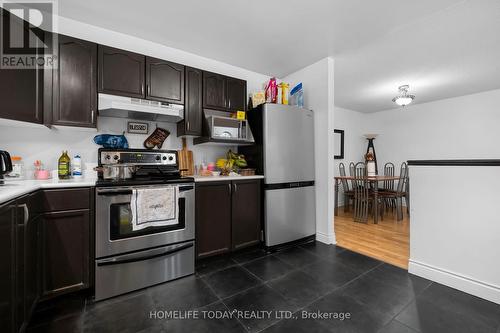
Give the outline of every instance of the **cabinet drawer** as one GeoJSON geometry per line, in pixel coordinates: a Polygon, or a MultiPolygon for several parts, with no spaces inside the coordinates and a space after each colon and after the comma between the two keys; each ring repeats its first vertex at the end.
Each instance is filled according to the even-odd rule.
{"type": "Polygon", "coordinates": [[[80,188],[76,189],[47,190],[43,190],[43,196],[44,198],[43,203],[45,212],[63,211],[71,210],[88,209],[90,208],[90,203],[91,193],[90,188],[80,188]]]}

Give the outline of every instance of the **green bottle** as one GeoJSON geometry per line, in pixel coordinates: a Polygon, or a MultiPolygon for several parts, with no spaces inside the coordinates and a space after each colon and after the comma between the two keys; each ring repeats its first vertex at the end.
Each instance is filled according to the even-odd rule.
{"type": "Polygon", "coordinates": [[[67,151],[63,151],[62,155],[61,156],[58,161],[58,175],[59,179],[69,179],[71,174],[70,162],[70,158],[68,155],[67,151]]]}

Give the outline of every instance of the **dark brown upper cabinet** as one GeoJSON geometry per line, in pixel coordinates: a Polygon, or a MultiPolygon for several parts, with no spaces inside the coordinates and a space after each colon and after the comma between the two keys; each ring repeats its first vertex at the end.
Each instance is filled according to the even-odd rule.
{"type": "Polygon", "coordinates": [[[234,78],[229,78],[229,76],[226,80],[226,109],[233,111],[246,111],[247,99],[246,101],[247,95],[247,85],[246,81],[234,78]]]}
{"type": "Polygon", "coordinates": [[[226,77],[222,75],[214,73],[207,72],[203,72],[203,107],[206,108],[220,110],[226,110],[226,77]]]}
{"type": "Polygon", "coordinates": [[[203,117],[202,104],[202,99],[203,95],[202,88],[202,71],[191,67],[186,67],[185,72],[185,98],[184,119],[177,124],[177,136],[182,136],[187,135],[198,136],[202,136],[202,121],[203,117]]]}
{"type": "Polygon", "coordinates": [[[261,240],[261,180],[242,180],[232,182],[233,189],[232,194],[232,249],[236,250],[259,244],[261,240]]]}
{"type": "Polygon", "coordinates": [[[67,36],[59,35],[58,40],[58,55],[59,63],[58,68],[54,70],[53,79],[53,115],[52,124],[59,125],[85,127],[95,128],[97,117],[97,86],[96,82],[97,72],[97,44],[67,36]]]}
{"type": "Polygon", "coordinates": [[[139,98],[145,98],[145,66],[146,56],[127,51],[101,45],[98,46],[98,91],[102,93],[139,98]]]}
{"type": "Polygon", "coordinates": [[[147,57],[146,60],[146,80],[147,84],[146,89],[146,99],[153,100],[164,102],[180,104],[184,104],[184,66],[179,64],[174,63],[163,60],[147,57]]]}
{"type": "MultiPolygon", "coordinates": [[[[0,69],[0,99],[1,103],[0,112],[0,118],[43,124],[44,69],[0,69]]],[[[6,10],[1,9],[0,14],[6,25],[8,24],[15,29],[20,29],[25,31],[28,26],[23,20],[14,15],[10,15],[6,10]]]]}
{"type": "Polygon", "coordinates": [[[210,72],[203,72],[203,108],[227,111],[246,111],[246,104],[247,86],[246,81],[210,72]]]}

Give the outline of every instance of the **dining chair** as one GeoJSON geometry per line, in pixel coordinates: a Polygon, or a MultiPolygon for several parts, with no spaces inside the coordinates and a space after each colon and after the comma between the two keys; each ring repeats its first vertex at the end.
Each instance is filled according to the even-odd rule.
{"type": "MultiPolygon", "coordinates": [[[[349,210],[350,203],[354,198],[354,191],[349,187],[349,183],[347,179],[342,179],[341,181],[343,190],[344,198],[344,212],[348,212],[349,210]]],[[[341,177],[345,177],[346,176],[345,165],[341,162],[339,165],[339,173],[341,177]]]]}
{"type": "Polygon", "coordinates": [[[404,197],[406,202],[408,194],[407,192],[408,172],[408,167],[406,162],[402,162],[400,169],[400,173],[397,185],[395,190],[385,190],[379,191],[379,197],[386,199],[393,200],[396,202],[396,206],[397,220],[399,221],[403,219],[403,215],[402,202],[404,197]]]}
{"type": "Polygon", "coordinates": [[[365,175],[366,170],[366,166],[364,162],[360,162],[355,165],[353,169],[354,177],[353,183],[354,199],[354,212],[353,216],[355,222],[367,223],[368,221],[369,204],[370,196],[368,183],[367,179],[365,175]]]}
{"type": "MultiPolygon", "coordinates": [[[[384,166],[384,176],[388,176],[393,177],[394,175],[395,167],[393,163],[391,162],[387,162],[384,166]]],[[[394,186],[395,184],[394,180],[385,180],[383,183],[383,189],[386,190],[394,190],[394,186]]]]}
{"type": "MultiPolygon", "coordinates": [[[[349,165],[349,173],[350,177],[355,177],[355,164],[354,162],[350,162],[349,165]]],[[[354,189],[355,184],[354,180],[351,180],[351,188],[354,189]]]]}

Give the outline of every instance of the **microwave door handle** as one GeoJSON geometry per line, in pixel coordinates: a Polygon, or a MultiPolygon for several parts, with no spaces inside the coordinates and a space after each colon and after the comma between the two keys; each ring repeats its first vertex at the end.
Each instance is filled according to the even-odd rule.
{"type": "Polygon", "coordinates": [[[118,258],[114,258],[101,260],[97,262],[97,266],[105,266],[121,264],[125,263],[129,263],[148,260],[156,258],[162,257],[176,253],[189,248],[193,247],[193,242],[186,244],[177,247],[173,249],[158,253],[147,255],[132,256],[128,255],[123,256],[123,259],[118,258]]]}

